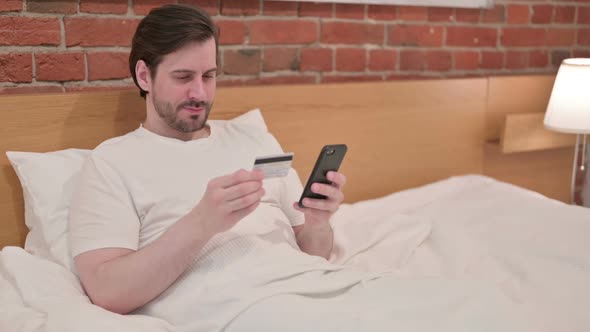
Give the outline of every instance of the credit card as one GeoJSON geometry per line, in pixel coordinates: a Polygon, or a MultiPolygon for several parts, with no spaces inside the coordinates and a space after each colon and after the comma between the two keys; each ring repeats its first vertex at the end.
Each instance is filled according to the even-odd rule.
{"type": "Polygon", "coordinates": [[[261,170],[264,174],[265,178],[283,177],[287,175],[291,166],[294,154],[292,153],[287,153],[283,154],[272,155],[261,157],[257,157],[255,160],[253,169],[256,170],[256,169],[261,170]]]}

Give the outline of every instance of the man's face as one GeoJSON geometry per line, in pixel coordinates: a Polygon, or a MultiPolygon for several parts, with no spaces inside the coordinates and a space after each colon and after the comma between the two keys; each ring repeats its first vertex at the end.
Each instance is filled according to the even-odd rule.
{"type": "Polygon", "coordinates": [[[203,128],[210,112],[215,94],[216,86],[216,51],[215,42],[212,38],[202,43],[191,43],[173,53],[166,55],[158,67],[156,76],[152,84],[152,89],[148,95],[152,100],[153,106],[159,117],[169,128],[184,133],[194,132],[203,128]]]}

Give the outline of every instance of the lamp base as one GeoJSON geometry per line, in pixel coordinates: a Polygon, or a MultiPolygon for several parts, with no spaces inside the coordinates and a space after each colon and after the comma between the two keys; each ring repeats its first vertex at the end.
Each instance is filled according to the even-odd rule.
{"type": "MultiPolygon", "coordinates": [[[[581,187],[581,198],[580,205],[590,208],[590,173],[588,170],[588,160],[584,160],[583,167],[584,167],[583,174],[580,185],[581,187]]],[[[586,156],[590,156],[590,146],[587,146],[586,152],[586,156]]]]}
{"type": "Polygon", "coordinates": [[[586,156],[588,155],[586,140],[586,134],[576,134],[576,141],[573,164],[571,188],[571,204],[590,207],[590,178],[589,180],[590,174],[587,170],[587,160],[586,156]]]}

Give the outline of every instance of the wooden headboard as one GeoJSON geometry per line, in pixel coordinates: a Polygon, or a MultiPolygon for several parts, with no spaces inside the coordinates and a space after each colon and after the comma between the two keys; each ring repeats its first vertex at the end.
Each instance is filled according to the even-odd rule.
{"type": "MultiPolygon", "coordinates": [[[[277,138],[285,150],[295,152],[294,166],[305,181],[321,147],[326,144],[345,143],[350,148],[341,170],[349,177],[345,191],[347,203],[382,196],[389,193],[425,184],[451,176],[472,173],[486,174],[486,166],[493,175],[510,177],[512,173],[503,168],[503,157],[492,149],[496,139],[486,121],[489,116],[489,95],[490,79],[486,78],[315,85],[219,88],[211,118],[222,119],[232,118],[253,108],[260,108],[270,130],[277,138]],[[491,168],[484,164],[491,159],[491,168]]],[[[27,232],[24,222],[22,194],[20,184],[5,155],[4,151],[29,151],[44,152],[70,148],[92,148],[105,139],[123,134],[136,128],[143,119],[145,111],[144,103],[135,90],[102,92],[30,95],[13,95],[0,97],[0,151],[0,245],[22,245],[27,232]]],[[[551,76],[521,77],[520,84],[529,87],[531,83],[543,85],[552,84],[551,76]]],[[[564,181],[564,190],[545,190],[545,194],[561,199],[562,191],[567,192],[568,182],[564,181]]],[[[552,161],[550,167],[561,169],[561,163],[552,161]]],[[[559,157],[567,160],[569,154],[561,153],[559,157]]],[[[568,160],[563,166],[567,170],[570,165],[568,160]]],[[[529,187],[536,189],[534,180],[529,187]]],[[[519,165],[510,166],[518,171],[519,165]]]]}

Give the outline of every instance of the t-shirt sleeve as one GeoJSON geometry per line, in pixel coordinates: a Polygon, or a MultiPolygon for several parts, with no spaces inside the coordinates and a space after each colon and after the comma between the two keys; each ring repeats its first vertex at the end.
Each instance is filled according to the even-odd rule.
{"type": "Polygon", "coordinates": [[[69,219],[69,241],[72,257],[91,250],[105,248],[122,248],[137,250],[139,241],[140,222],[135,209],[127,187],[117,171],[106,162],[96,155],[92,154],[86,161],[82,169],[78,184],[74,193],[70,208],[69,219]]]}

